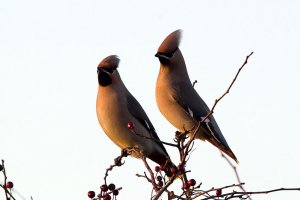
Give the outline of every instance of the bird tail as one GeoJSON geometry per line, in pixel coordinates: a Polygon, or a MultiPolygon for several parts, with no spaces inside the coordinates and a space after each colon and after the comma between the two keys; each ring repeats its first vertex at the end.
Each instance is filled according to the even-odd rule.
{"type": "Polygon", "coordinates": [[[209,136],[205,138],[208,141],[223,152],[234,160],[235,160],[238,165],[239,162],[238,160],[228,145],[225,145],[216,140],[216,138],[210,135],[209,136]]]}

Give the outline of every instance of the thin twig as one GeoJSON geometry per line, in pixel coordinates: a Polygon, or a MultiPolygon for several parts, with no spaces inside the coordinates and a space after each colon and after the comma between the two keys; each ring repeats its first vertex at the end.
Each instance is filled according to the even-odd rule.
{"type": "Polygon", "coordinates": [[[193,88],[197,82],[197,80],[195,80],[192,84],[193,88]]]}
{"type": "Polygon", "coordinates": [[[199,193],[195,194],[192,198],[192,199],[196,199],[196,198],[201,196],[205,194],[210,195],[208,196],[212,196],[208,193],[214,191],[215,191],[219,189],[223,190],[223,189],[235,187],[241,187],[239,186],[246,184],[244,183],[240,183],[238,184],[234,184],[225,186],[218,188],[214,188],[214,187],[208,190],[204,191],[199,191],[199,193]]]}
{"type": "Polygon", "coordinates": [[[158,200],[158,198],[162,195],[164,191],[166,191],[168,187],[172,184],[176,177],[176,175],[173,175],[165,185],[158,191],[154,197],[152,197],[152,200],[158,200]]]}
{"type": "Polygon", "coordinates": [[[145,166],[149,173],[151,178],[151,182],[154,190],[157,191],[158,191],[158,189],[157,185],[155,181],[154,174],[151,169],[149,165],[146,160],[146,157],[142,156],[141,158],[144,163],[145,166]]]}
{"type": "MultiPolygon", "coordinates": [[[[221,152],[221,155],[227,162],[231,167],[233,170],[237,179],[238,183],[241,183],[241,181],[238,173],[237,170],[236,166],[221,152]]],[[[245,188],[241,185],[239,186],[242,191],[245,192],[246,192],[245,188]]],[[[253,200],[250,198],[249,196],[249,200],[253,200]]]]}
{"type": "MultiPolygon", "coordinates": [[[[216,99],[214,104],[212,108],[202,120],[198,122],[198,124],[195,130],[193,131],[191,139],[189,141],[186,146],[187,146],[187,148],[186,153],[189,148],[193,140],[194,140],[197,133],[200,128],[202,123],[211,115],[214,113],[214,110],[220,100],[224,98],[229,92],[236,80],[241,71],[247,63],[249,58],[254,52],[251,52],[246,58],[244,62],[238,70],[234,78],[227,89],[225,93],[224,93],[217,99],[216,99]]],[[[185,156],[186,158],[186,155],[185,156]]]]}
{"type": "Polygon", "coordinates": [[[151,179],[147,176],[145,172],[144,171],[144,175],[136,174],[137,177],[145,178],[148,182],[152,183],[151,179]]]}
{"type": "Polygon", "coordinates": [[[2,165],[3,169],[2,171],[4,176],[4,182],[3,187],[0,183],[0,187],[1,187],[3,188],[5,192],[6,200],[10,200],[10,198],[14,199],[12,200],[16,200],[15,199],[11,192],[10,193],[6,187],[7,183],[7,178],[5,166],[3,158],[1,161],[2,161],[2,165]],[[10,197],[8,197],[9,195],[10,197]]]}
{"type": "Polygon", "coordinates": [[[209,117],[209,116],[213,114],[215,108],[219,101],[225,97],[230,91],[230,90],[235,82],[237,78],[241,71],[248,62],[249,57],[253,55],[254,52],[252,52],[247,56],[246,57],[246,58],[244,62],[240,68],[239,67],[238,71],[235,76],[225,93],[224,93],[217,99],[216,99],[214,104],[212,108],[208,114],[200,121],[203,122],[209,117]]]}
{"type": "Polygon", "coordinates": [[[121,155],[114,159],[114,164],[112,165],[110,165],[110,167],[106,169],[106,174],[105,172],[104,180],[105,184],[107,184],[106,179],[108,175],[108,172],[113,170],[114,167],[118,166],[122,166],[125,162],[125,160],[122,164],[122,159],[123,157],[127,157],[129,154],[128,152],[129,148],[126,148],[122,150],[121,155]]]}
{"type": "Polygon", "coordinates": [[[3,184],[4,187],[3,188],[5,192],[6,200],[10,199],[8,197],[8,193],[9,193],[6,187],[7,181],[6,170],[5,169],[4,160],[2,159],[3,172],[4,178],[4,186],[3,184]]]}
{"type": "Polygon", "coordinates": [[[214,195],[210,197],[201,199],[201,200],[205,200],[212,199],[218,197],[226,197],[226,199],[239,198],[243,197],[245,195],[262,194],[266,194],[275,192],[280,191],[300,191],[300,188],[277,188],[279,189],[275,189],[263,191],[246,192],[239,192],[235,191],[228,193],[227,193],[217,196],[214,195]]]}

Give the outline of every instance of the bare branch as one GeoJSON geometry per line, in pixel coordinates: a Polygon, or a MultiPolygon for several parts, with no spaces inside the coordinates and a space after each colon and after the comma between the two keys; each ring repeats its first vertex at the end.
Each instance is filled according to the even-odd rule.
{"type": "Polygon", "coordinates": [[[176,177],[174,174],[165,185],[165,186],[162,187],[156,194],[152,199],[153,200],[158,200],[158,199],[163,193],[163,191],[164,193],[167,189],[173,182],[176,178],[176,177]]]}
{"type": "Polygon", "coordinates": [[[201,199],[202,200],[207,200],[216,198],[221,197],[226,197],[226,199],[241,198],[243,198],[246,194],[248,199],[249,195],[256,194],[266,194],[275,192],[280,191],[300,191],[300,188],[277,188],[279,189],[275,189],[263,191],[247,192],[239,192],[235,191],[228,193],[223,194],[218,196],[213,195],[213,196],[201,199]]]}
{"type": "Polygon", "coordinates": [[[238,184],[234,184],[225,186],[218,188],[214,188],[214,187],[208,190],[204,191],[202,190],[200,191],[192,197],[192,199],[196,199],[196,198],[201,196],[205,194],[210,195],[208,196],[213,197],[208,193],[214,191],[215,191],[219,189],[223,190],[223,189],[235,187],[241,187],[239,186],[246,184],[244,183],[240,183],[238,184]]]}
{"type": "Polygon", "coordinates": [[[192,136],[188,143],[187,144],[187,148],[186,152],[188,151],[193,140],[194,140],[197,133],[201,126],[201,122],[202,124],[209,116],[213,114],[215,108],[220,100],[224,98],[229,92],[236,80],[241,71],[247,63],[249,58],[254,52],[251,52],[246,58],[244,62],[238,70],[234,78],[227,89],[225,93],[224,93],[217,99],[216,99],[214,104],[212,108],[202,120],[198,122],[198,124],[195,130],[194,129],[193,131],[194,127],[190,130],[193,130],[192,136]]]}
{"type": "Polygon", "coordinates": [[[235,82],[237,78],[241,71],[248,62],[249,57],[253,55],[254,52],[252,52],[247,56],[246,57],[246,58],[244,62],[240,68],[239,67],[238,71],[235,76],[225,93],[224,93],[217,99],[216,99],[214,104],[212,108],[208,114],[200,121],[203,122],[209,117],[209,116],[213,114],[215,108],[219,101],[225,97],[230,91],[230,90],[235,82]]]}
{"type": "Polygon", "coordinates": [[[0,187],[2,187],[5,192],[6,200],[10,200],[11,197],[13,200],[15,200],[15,199],[11,192],[7,190],[9,189],[6,188],[7,182],[7,178],[5,166],[3,158],[1,161],[2,161],[2,165],[3,169],[2,170],[4,177],[4,183],[2,186],[0,183],[0,187]]]}
{"type": "Polygon", "coordinates": [[[158,191],[158,187],[155,181],[154,174],[151,169],[149,165],[146,160],[146,157],[142,156],[141,159],[143,160],[144,164],[150,175],[151,179],[151,181],[153,188],[156,192],[158,191]]]}
{"type": "Polygon", "coordinates": [[[122,150],[121,155],[114,159],[114,164],[112,165],[110,165],[110,167],[106,169],[106,174],[105,172],[104,180],[105,184],[107,184],[106,179],[108,175],[109,170],[110,171],[112,171],[113,168],[117,166],[122,166],[125,162],[122,163],[122,159],[123,157],[127,157],[129,154],[128,152],[129,148],[126,148],[122,150]]]}
{"type": "MultiPolygon", "coordinates": [[[[236,166],[221,152],[221,155],[227,162],[229,164],[233,170],[237,179],[238,183],[241,183],[241,181],[238,173],[237,170],[236,166]]],[[[239,186],[242,191],[245,192],[246,192],[246,191],[242,185],[239,186]]],[[[249,200],[253,200],[250,198],[249,196],[249,200]]]]}
{"type": "Polygon", "coordinates": [[[152,183],[151,179],[146,175],[146,172],[144,172],[144,175],[136,174],[137,177],[145,178],[148,182],[152,183]]]}

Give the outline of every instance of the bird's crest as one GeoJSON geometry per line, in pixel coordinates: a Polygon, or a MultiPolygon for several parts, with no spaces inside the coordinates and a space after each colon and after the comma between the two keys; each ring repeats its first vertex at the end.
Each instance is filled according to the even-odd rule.
{"type": "Polygon", "coordinates": [[[177,49],[180,43],[182,32],[182,30],[180,29],[178,29],[167,36],[161,44],[158,49],[158,52],[161,53],[165,54],[172,53],[177,49]]]}
{"type": "Polygon", "coordinates": [[[117,55],[111,55],[107,57],[102,60],[98,66],[98,67],[106,69],[116,69],[118,67],[120,60],[117,55]]]}

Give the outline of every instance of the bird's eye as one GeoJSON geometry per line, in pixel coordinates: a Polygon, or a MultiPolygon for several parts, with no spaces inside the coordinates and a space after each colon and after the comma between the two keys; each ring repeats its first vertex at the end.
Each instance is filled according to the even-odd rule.
{"type": "Polygon", "coordinates": [[[174,53],[175,52],[172,52],[170,53],[165,54],[163,55],[169,58],[173,57],[174,53]]]}

